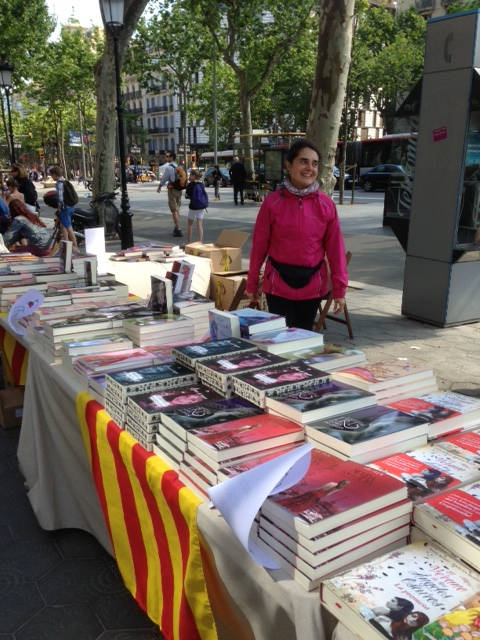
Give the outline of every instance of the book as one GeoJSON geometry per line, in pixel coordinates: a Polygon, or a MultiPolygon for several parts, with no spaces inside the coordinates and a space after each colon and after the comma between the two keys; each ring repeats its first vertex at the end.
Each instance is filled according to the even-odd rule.
{"type": "Polygon", "coordinates": [[[415,640],[472,640],[479,637],[480,619],[480,592],[478,592],[465,600],[448,613],[444,613],[441,617],[427,624],[420,629],[414,632],[412,638],[415,640]]]}
{"type": "Polygon", "coordinates": [[[172,280],[158,276],[151,276],[151,293],[148,306],[153,312],[160,313],[166,313],[170,314],[173,313],[173,295],[172,280]]]}
{"type": "Polygon", "coordinates": [[[78,357],[74,364],[74,369],[82,373],[90,371],[95,372],[108,371],[112,371],[120,369],[128,369],[138,367],[142,365],[153,364],[155,358],[151,353],[141,348],[136,348],[109,353],[78,357]]]}
{"type": "Polygon", "coordinates": [[[434,438],[446,434],[455,430],[468,429],[480,423],[480,400],[457,392],[446,391],[409,398],[389,405],[409,413],[425,417],[429,423],[429,437],[434,438]]]}
{"type": "Polygon", "coordinates": [[[331,377],[335,380],[347,383],[372,392],[378,392],[382,390],[408,383],[425,379],[433,378],[433,371],[427,367],[413,363],[407,360],[395,359],[396,360],[382,361],[365,365],[361,367],[353,367],[333,372],[331,377]]]}
{"type": "Polygon", "coordinates": [[[439,494],[468,483],[480,479],[480,469],[476,465],[450,453],[435,445],[429,445],[412,450],[407,453],[402,453],[375,460],[369,466],[384,471],[396,478],[402,479],[407,485],[409,498],[413,501],[422,501],[435,494],[439,494]]]}
{"type": "Polygon", "coordinates": [[[229,312],[216,309],[212,309],[208,311],[209,327],[209,331],[211,340],[219,340],[231,338],[240,338],[240,323],[238,318],[229,312]]]}
{"type": "Polygon", "coordinates": [[[264,412],[258,407],[241,398],[235,397],[228,399],[223,399],[208,400],[197,405],[193,406],[182,406],[180,405],[167,408],[162,412],[161,419],[162,423],[183,439],[186,440],[188,431],[194,429],[202,428],[227,422],[235,418],[245,418],[255,416],[264,412]]]}
{"type": "Polygon", "coordinates": [[[305,424],[305,431],[308,438],[328,446],[350,457],[360,453],[371,452],[375,460],[375,449],[420,436],[424,436],[423,445],[427,445],[427,423],[422,419],[387,407],[377,406],[372,406],[348,413],[343,413],[333,417],[305,424]]]}
{"type": "Polygon", "coordinates": [[[255,347],[250,342],[236,338],[229,338],[229,339],[206,342],[199,344],[186,345],[182,347],[175,348],[172,352],[175,359],[179,362],[191,368],[195,368],[197,362],[217,357],[221,355],[228,355],[241,352],[254,351],[255,347]]]}
{"type": "Polygon", "coordinates": [[[195,270],[195,265],[187,260],[175,260],[172,265],[171,273],[177,273],[182,276],[181,281],[180,287],[176,286],[173,293],[180,297],[187,296],[189,295],[191,287],[193,275],[195,270]]]}
{"type": "Polygon", "coordinates": [[[444,449],[455,455],[480,465],[480,428],[469,431],[460,433],[437,440],[435,444],[439,447],[444,449]]]}
{"type": "Polygon", "coordinates": [[[306,388],[329,381],[330,375],[312,367],[294,362],[283,365],[275,365],[257,370],[236,374],[233,378],[233,389],[235,393],[264,408],[266,399],[270,396],[277,396],[287,392],[306,388]]]}
{"type": "Polygon", "coordinates": [[[196,374],[189,369],[177,363],[163,364],[132,369],[125,371],[112,372],[106,376],[106,384],[108,392],[113,396],[117,398],[119,403],[125,403],[128,396],[138,393],[143,393],[158,389],[185,385],[196,382],[196,374]]]}
{"type": "Polygon", "coordinates": [[[249,338],[250,342],[260,349],[264,349],[272,353],[280,354],[297,349],[315,347],[323,345],[323,335],[312,331],[291,327],[290,328],[280,329],[262,333],[258,333],[249,338]]]}
{"type": "Polygon", "coordinates": [[[300,349],[282,353],[282,357],[291,360],[298,360],[304,363],[321,369],[328,372],[353,366],[366,363],[366,357],[364,352],[360,350],[348,348],[340,345],[328,343],[321,346],[308,349],[300,349]]]}
{"type": "Polygon", "coordinates": [[[72,241],[62,239],[60,242],[59,252],[60,266],[60,270],[65,273],[71,273],[73,269],[72,262],[72,241]]]}
{"type": "Polygon", "coordinates": [[[419,541],[379,557],[323,582],[320,593],[322,603],[335,617],[341,617],[342,622],[351,632],[365,638],[383,640],[387,638],[397,639],[402,637],[410,638],[412,633],[446,612],[453,609],[467,598],[473,596],[478,590],[478,575],[435,543],[419,541]]]}
{"type": "Polygon", "coordinates": [[[245,353],[215,358],[197,364],[197,372],[200,378],[205,384],[209,384],[222,393],[226,393],[232,390],[233,386],[232,376],[247,371],[256,370],[267,367],[285,364],[285,360],[279,356],[260,350],[245,353]]]}
{"type": "Polygon", "coordinates": [[[133,345],[132,341],[122,334],[111,334],[113,335],[76,341],[66,341],[60,343],[60,353],[70,356],[75,356],[124,350],[125,349],[132,349],[133,345]]]}
{"type": "Polygon", "coordinates": [[[295,442],[300,442],[304,440],[303,428],[295,423],[282,418],[265,414],[260,414],[255,416],[231,420],[223,423],[191,430],[187,432],[187,443],[192,445],[203,453],[207,459],[212,458],[217,461],[234,458],[260,450],[264,450],[295,442]]]}
{"type": "Polygon", "coordinates": [[[366,516],[382,508],[405,499],[407,495],[406,485],[400,480],[380,471],[349,461],[342,461],[334,456],[314,449],[311,454],[310,466],[301,481],[284,491],[268,498],[261,509],[262,513],[273,522],[291,527],[309,539],[361,517],[366,516]]]}
{"type": "Polygon", "coordinates": [[[238,318],[240,327],[240,337],[247,339],[257,334],[275,330],[286,328],[285,317],[283,316],[247,307],[245,308],[232,311],[230,313],[238,318]]]}
{"type": "Polygon", "coordinates": [[[146,424],[160,422],[162,413],[166,408],[177,406],[197,405],[207,400],[221,400],[220,396],[206,386],[197,384],[184,387],[156,391],[144,393],[129,397],[127,402],[128,412],[135,420],[141,424],[146,424]]]}
{"type": "Polygon", "coordinates": [[[480,572],[480,482],[477,481],[438,496],[432,497],[422,503],[414,506],[413,519],[415,525],[454,554],[460,557],[471,566],[480,572]]]}
{"type": "Polygon", "coordinates": [[[182,288],[183,280],[184,277],[182,273],[177,272],[173,272],[169,271],[171,272],[167,272],[165,278],[172,282],[172,294],[179,294],[182,288]]]}
{"type": "Polygon", "coordinates": [[[114,317],[100,317],[89,314],[80,314],[75,316],[71,316],[58,320],[46,320],[43,324],[45,331],[45,335],[50,336],[59,336],[65,334],[69,334],[78,331],[95,331],[105,329],[111,329],[117,327],[121,327],[122,321],[114,323],[114,317]]]}
{"type": "Polygon", "coordinates": [[[303,424],[320,419],[324,419],[345,412],[358,410],[375,404],[375,395],[347,384],[333,381],[326,382],[303,389],[280,394],[275,397],[268,397],[265,402],[267,410],[276,412],[303,424]]]}

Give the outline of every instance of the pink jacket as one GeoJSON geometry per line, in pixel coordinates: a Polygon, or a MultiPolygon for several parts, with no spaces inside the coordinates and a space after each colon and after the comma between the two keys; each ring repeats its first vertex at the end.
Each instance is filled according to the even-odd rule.
{"type": "MultiPolygon", "coordinates": [[[[249,271],[246,289],[248,293],[255,294],[258,290],[260,268],[268,255],[277,261],[294,265],[312,267],[317,265],[326,255],[330,267],[333,298],[344,298],[348,280],[344,243],[335,205],[329,197],[319,191],[300,198],[283,188],[269,195],[264,201],[259,211],[254,230],[249,271]]],[[[291,300],[307,300],[327,295],[329,288],[327,269],[325,261],[305,287],[298,289],[291,288],[282,279],[271,263],[267,260],[264,274],[263,291],[291,300]]]]}

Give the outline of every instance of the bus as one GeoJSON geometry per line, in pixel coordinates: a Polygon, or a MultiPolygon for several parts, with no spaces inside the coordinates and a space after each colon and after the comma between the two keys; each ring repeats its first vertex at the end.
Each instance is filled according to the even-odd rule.
{"type": "MultiPolygon", "coordinates": [[[[416,144],[417,132],[391,134],[375,139],[369,139],[347,142],[346,157],[346,163],[347,167],[356,167],[358,175],[380,164],[395,164],[405,167],[411,163],[411,159],[412,149],[416,149],[416,144]]],[[[337,148],[337,167],[340,163],[342,145],[339,141],[337,148]]]]}

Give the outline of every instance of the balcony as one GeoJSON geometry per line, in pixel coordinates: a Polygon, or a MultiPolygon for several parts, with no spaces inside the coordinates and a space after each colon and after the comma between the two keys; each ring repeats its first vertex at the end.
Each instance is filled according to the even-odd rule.
{"type": "Polygon", "coordinates": [[[170,109],[169,109],[168,105],[158,105],[154,106],[151,106],[147,108],[147,113],[168,113],[170,109]]]}
{"type": "Polygon", "coordinates": [[[431,13],[436,7],[436,0],[415,0],[415,9],[420,13],[431,13]]]}
{"type": "Polygon", "coordinates": [[[170,127],[155,127],[153,128],[148,128],[148,133],[159,134],[164,134],[173,133],[173,127],[169,128],[170,127]]]}

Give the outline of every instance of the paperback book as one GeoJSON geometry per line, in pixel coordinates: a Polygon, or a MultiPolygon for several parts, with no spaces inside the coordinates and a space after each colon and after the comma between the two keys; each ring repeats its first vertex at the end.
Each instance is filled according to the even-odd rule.
{"type": "Polygon", "coordinates": [[[276,365],[257,370],[237,374],[233,378],[233,389],[235,393],[264,408],[267,396],[274,396],[324,383],[329,380],[330,375],[312,367],[298,363],[290,363],[283,365],[276,365]]]}
{"type": "Polygon", "coordinates": [[[124,350],[132,349],[133,345],[132,341],[122,334],[114,334],[112,335],[76,341],[66,341],[60,343],[60,353],[70,356],[76,356],[124,350]]]}
{"type": "Polygon", "coordinates": [[[361,409],[375,404],[375,395],[344,383],[333,381],[326,382],[303,389],[280,394],[275,397],[266,397],[266,407],[268,411],[272,411],[303,424],[320,419],[324,419],[342,413],[361,409]]]}
{"type": "Polygon", "coordinates": [[[172,282],[170,279],[157,276],[151,276],[151,293],[148,306],[153,312],[162,314],[166,313],[170,314],[173,313],[173,293],[172,282]]]}
{"type": "Polygon", "coordinates": [[[175,359],[182,364],[194,369],[198,362],[217,357],[221,355],[228,355],[241,352],[254,351],[255,347],[250,342],[237,338],[229,338],[229,339],[206,342],[199,344],[186,345],[182,347],[175,348],[172,352],[175,359]]]}
{"type": "Polygon", "coordinates": [[[96,372],[108,372],[123,369],[130,369],[144,365],[153,364],[155,359],[153,355],[147,351],[141,348],[135,348],[109,353],[79,357],[74,364],[74,369],[81,373],[96,372]]]}
{"type": "Polygon", "coordinates": [[[305,432],[309,439],[319,442],[350,457],[367,452],[371,452],[375,460],[375,450],[384,447],[419,436],[424,436],[423,444],[427,445],[427,424],[423,419],[382,406],[372,406],[349,413],[343,413],[327,419],[313,422],[305,425],[305,432]]]}
{"type": "Polygon", "coordinates": [[[480,466],[480,428],[470,431],[464,432],[450,436],[444,438],[436,441],[436,445],[446,450],[455,455],[457,455],[480,466]]]}
{"type": "Polygon", "coordinates": [[[467,598],[473,596],[478,590],[478,575],[435,543],[419,541],[358,566],[340,575],[324,581],[321,588],[321,601],[334,616],[341,617],[342,622],[351,632],[370,639],[410,637],[416,631],[445,613],[454,609],[467,598]]]}
{"type": "Polygon", "coordinates": [[[246,307],[242,309],[234,310],[229,313],[238,318],[240,331],[240,337],[247,339],[259,333],[286,328],[285,317],[280,315],[246,307]]]}
{"type": "Polygon", "coordinates": [[[180,298],[189,296],[192,283],[192,280],[195,269],[195,265],[187,260],[175,260],[172,265],[171,273],[178,273],[181,277],[181,283],[179,288],[175,287],[174,296],[180,297],[180,298]]]}
{"type": "Polygon", "coordinates": [[[116,398],[119,403],[125,403],[128,396],[140,393],[144,393],[158,389],[188,385],[196,383],[196,374],[189,369],[177,363],[162,364],[128,370],[124,371],[112,372],[107,375],[107,389],[109,394],[116,398]]]}
{"type": "Polygon", "coordinates": [[[439,496],[435,496],[422,503],[414,506],[413,518],[415,525],[454,554],[460,557],[471,566],[480,572],[480,482],[477,481],[439,496]]]}
{"type": "Polygon", "coordinates": [[[294,361],[298,360],[306,364],[328,372],[353,366],[365,363],[366,357],[363,351],[355,349],[350,349],[340,345],[328,343],[321,346],[308,349],[300,349],[289,352],[282,353],[282,357],[294,361]]]}
{"type": "Polygon", "coordinates": [[[405,499],[407,495],[406,486],[402,481],[380,471],[349,461],[343,461],[332,455],[313,449],[310,466],[302,480],[285,491],[268,498],[262,507],[262,513],[273,522],[281,526],[283,522],[289,529],[293,528],[307,538],[312,538],[360,517],[364,517],[382,508],[405,499]]]}
{"type": "Polygon", "coordinates": [[[209,326],[209,331],[211,340],[220,340],[232,338],[240,338],[240,323],[237,317],[226,311],[216,309],[212,309],[208,312],[209,326]]]}
{"type": "Polygon", "coordinates": [[[323,345],[323,335],[319,333],[298,328],[290,327],[256,334],[249,339],[252,344],[259,348],[273,353],[280,354],[298,349],[316,347],[323,345]]]}
{"type": "Polygon", "coordinates": [[[374,468],[385,472],[404,481],[407,487],[409,497],[413,502],[422,501],[433,495],[443,493],[473,481],[480,479],[480,470],[478,466],[451,453],[435,445],[429,445],[412,450],[407,453],[402,453],[376,460],[369,465],[374,468]]]}
{"type": "Polygon", "coordinates": [[[412,638],[415,640],[473,640],[480,637],[479,631],[480,625],[480,591],[473,596],[468,598],[451,611],[443,615],[438,619],[429,623],[420,629],[414,632],[412,638]]]}
{"type": "Polygon", "coordinates": [[[379,392],[383,390],[412,382],[434,377],[432,369],[404,360],[396,359],[388,361],[381,361],[370,364],[366,364],[362,367],[354,367],[333,372],[332,378],[372,392],[379,392]]]}
{"type": "Polygon", "coordinates": [[[187,431],[187,445],[191,445],[202,452],[207,460],[211,458],[218,462],[224,460],[234,458],[260,450],[264,450],[295,442],[300,442],[304,440],[304,432],[301,426],[282,418],[265,414],[261,414],[256,416],[232,420],[224,423],[187,431]]]}

